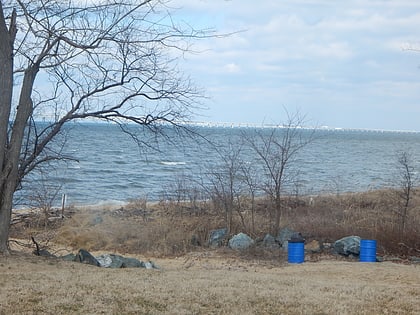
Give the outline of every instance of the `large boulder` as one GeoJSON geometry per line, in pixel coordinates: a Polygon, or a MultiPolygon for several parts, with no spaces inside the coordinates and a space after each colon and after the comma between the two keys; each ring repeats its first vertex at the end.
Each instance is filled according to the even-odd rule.
{"type": "Polygon", "coordinates": [[[136,268],[157,269],[161,269],[156,265],[152,261],[144,262],[135,258],[127,257],[122,256],[114,254],[105,254],[95,257],[87,251],[81,248],[76,255],[70,254],[60,257],[60,258],[67,261],[74,261],[78,262],[92,265],[100,267],[111,268],[136,268]]]}
{"type": "Polygon", "coordinates": [[[348,236],[343,238],[336,241],[333,246],[335,252],[338,254],[346,256],[354,255],[358,256],[360,253],[360,242],[361,238],[358,236],[348,236]]]}
{"type": "Polygon", "coordinates": [[[211,247],[218,247],[222,245],[223,241],[227,238],[228,234],[228,232],[226,228],[221,228],[223,229],[218,229],[210,231],[209,240],[208,242],[211,247]]]}
{"type": "Polygon", "coordinates": [[[59,257],[59,258],[64,260],[67,261],[76,261],[76,255],[72,253],[69,253],[69,254],[62,256],[59,257]]]}
{"type": "Polygon", "coordinates": [[[96,258],[100,264],[101,267],[110,268],[138,268],[155,269],[159,268],[152,262],[144,262],[137,259],[136,258],[126,257],[114,254],[104,254],[97,257],[96,258]]]}
{"type": "Polygon", "coordinates": [[[266,234],[263,239],[262,242],[263,246],[269,248],[276,249],[274,248],[279,248],[279,245],[276,240],[275,237],[270,234],[266,234]]]}
{"type": "Polygon", "coordinates": [[[280,244],[283,249],[283,250],[287,251],[288,247],[288,242],[292,237],[292,236],[296,234],[296,232],[292,230],[287,227],[286,227],[282,229],[281,229],[278,234],[276,238],[276,241],[280,244]]]}
{"type": "Polygon", "coordinates": [[[195,234],[193,234],[190,241],[191,243],[191,245],[199,247],[197,246],[201,246],[201,242],[199,236],[195,234]]]}
{"type": "Polygon", "coordinates": [[[101,266],[100,265],[96,258],[91,254],[87,251],[83,249],[80,249],[78,253],[76,255],[74,260],[81,263],[97,266],[101,266]]]}
{"type": "Polygon", "coordinates": [[[243,233],[239,233],[231,238],[228,243],[228,244],[231,249],[238,250],[242,250],[247,249],[250,247],[254,244],[254,240],[252,238],[247,235],[243,233]]]}
{"type": "Polygon", "coordinates": [[[122,266],[122,260],[121,262],[117,264],[113,258],[112,255],[108,254],[105,254],[95,257],[99,263],[100,265],[100,267],[111,268],[121,268],[122,266]]]}
{"type": "MultiPolygon", "coordinates": [[[[146,267],[146,263],[135,258],[127,257],[122,257],[121,255],[121,257],[123,261],[123,268],[146,268],[146,267]]],[[[151,268],[147,268],[148,269],[153,269],[153,267],[151,268]]]]}

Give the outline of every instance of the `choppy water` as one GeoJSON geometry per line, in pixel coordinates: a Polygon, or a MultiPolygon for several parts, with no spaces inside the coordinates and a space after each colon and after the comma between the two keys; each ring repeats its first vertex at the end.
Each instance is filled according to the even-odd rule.
{"type": "MultiPolygon", "coordinates": [[[[46,194],[44,190],[57,192],[57,200],[65,193],[69,204],[92,204],[104,201],[125,201],[129,199],[146,197],[150,200],[158,200],[170,194],[170,189],[185,175],[198,179],[203,177],[208,170],[217,169],[221,159],[215,147],[206,142],[187,139],[171,144],[161,142],[158,151],[140,149],[128,135],[121,132],[117,126],[105,124],[82,124],[73,126],[69,133],[65,151],[78,160],[60,164],[56,169],[50,169],[42,175],[34,174],[25,185],[22,192],[26,200],[29,195],[46,194]]],[[[301,194],[314,194],[328,192],[362,191],[398,184],[397,155],[400,151],[410,152],[415,170],[420,169],[420,133],[335,130],[317,130],[313,141],[300,152],[298,161],[294,166],[299,169],[299,190],[301,194]]],[[[254,129],[244,128],[198,127],[198,131],[224,150],[228,150],[229,143],[240,143],[241,133],[250,134],[254,129]]],[[[251,151],[243,150],[243,159],[255,164],[255,157],[251,151]]]]}

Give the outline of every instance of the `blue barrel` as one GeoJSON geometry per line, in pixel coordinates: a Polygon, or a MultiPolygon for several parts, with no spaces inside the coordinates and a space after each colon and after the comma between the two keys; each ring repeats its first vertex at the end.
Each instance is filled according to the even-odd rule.
{"type": "Polygon", "coordinates": [[[362,239],[360,242],[360,254],[359,258],[360,262],[376,262],[376,240],[372,240],[362,239]]]}
{"type": "Polygon", "coordinates": [[[304,261],[304,243],[302,242],[290,242],[289,240],[288,245],[288,262],[291,263],[303,263],[304,261]]]}

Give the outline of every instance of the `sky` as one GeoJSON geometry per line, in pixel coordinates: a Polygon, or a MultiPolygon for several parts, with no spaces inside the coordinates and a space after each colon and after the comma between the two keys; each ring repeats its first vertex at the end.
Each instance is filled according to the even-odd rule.
{"type": "Polygon", "coordinates": [[[207,109],[194,119],[200,121],[251,124],[278,124],[287,121],[286,112],[293,113],[299,112],[305,119],[307,126],[328,126],[332,128],[350,128],[400,130],[420,130],[420,1],[414,0],[257,0],[178,0],[173,2],[178,9],[174,15],[179,19],[184,20],[197,28],[213,28],[219,33],[237,32],[228,37],[201,40],[192,48],[199,53],[186,56],[181,65],[183,69],[200,86],[204,88],[208,99],[203,102],[207,109]]]}

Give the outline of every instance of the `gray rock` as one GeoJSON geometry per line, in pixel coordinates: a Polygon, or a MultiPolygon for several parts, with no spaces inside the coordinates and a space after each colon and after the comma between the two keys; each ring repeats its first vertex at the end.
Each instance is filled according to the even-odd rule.
{"type": "Polygon", "coordinates": [[[150,261],[149,262],[145,262],[144,265],[145,268],[148,269],[155,269],[155,268],[154,264],[150,261]]]}
{"type": "Polygon", "coordinates": [[[343,255],[345,256],[356,255],[356,256],[360,254],[360,242],[361,238],[358,236],[348,236],[336,241],[333,246],[334,250],[337,254],[343,255]]]}
{"type": "Polygon", "coordinates": [[[225,228],[221,228],[223,229],[219,229],[210,231],[209,240],[208,242],[211,247],[217,247],[221,246],[223,241],[226,239],[227,235],[227,229],[225,228]]]}
{"type": "Polygon", "coordinates": [[[279,245],[276,241],[275,237],[270,234],[266,234],[263,239],[262,242],[263,246],[270,248],[278,248],[279,246],[279,245]]]}
{"type": "Polygon", "coordinates": [[[76,259],[76,255],[72,253],[70,253],[64,256],[59,257],[59,258],[64,260],[67,261],[75,261],[76,259]]]}
{"type": "Polygon", "coordinates": [[[250,237],[247,235],[243,233],[240,233],[234,236],[230,239],[228,244],[231,249],[240,250],[248,249],[250,247],[254,244],[254,240],[250,237]]]}
{"type": "Polygon", "coordinates": [[[199,247],[197,246],[201,246],[201,243],[199,237],[195,234],[193,234],[191,238],[191,245],[199,247]]]}
{"type": "Polygon", "coordinates": [[[135,258],[125,257],[119,255],[111,254],[104,254],[97,257],[96,258],[98,262],[99,262],[101,267],[110,268],[146,268],[146,264],[143,262],[135,258]]]}
{"type": "Polygon", "coordinates": [[[420,264],[420,257],[414,256],[413,256],[409,257],[409,258],[411,262],[416,264],[420,264]]]}
{"type": "Polygon", "coordinates": [[[135,258],[127,257],[122,257],[123,261],[123,268],[142,268],[153,269],[153,267],[151,268],[147,268],[146,263],[135,258]]]}
{"type": "Polygon", "coordinates": [[[95,257],[99,263],[100,265],[100,267],[111,268],[121,268],[122,266],[122,260],[121,263],[115,263],[113,259],[112,255],[108,254],[105,254],[95,257]]]}
{"type": "Polygon", "coordinates": [[[110,255],[112,261],[108,268],[124,268],[124,262],[121,256],[117,255],[110,255]]]}
{"type": "Polygon", "coordinates": [[[324,242],[323,244],[322,242],[322,248],[326,250],[327,250],[331,249],[333,245],[332,244],[328,242],[324,242]]]}
{"type": "Polygon", "coordinates": [[[285,227],[279,231],[277,238],[276,236],[276,241],[280,244],[284,251],[287,251],[288,249],[288,241],[296,232],[292,230],[287,227],[285,227]]]}
{"type": "Polygon", "coordinates": [[[75,257],[75,261],[82,263],[96,266],[100,266],[99,262],[96,259],[96,258],[87,251],[81,248],[75,257]]]}
{"type": "Polygon", "coordinates": [[[305,240],[302,234],[298,232],[294,232],[288,241],[292,243],[304,243],[305,241],[305,240]]]}

